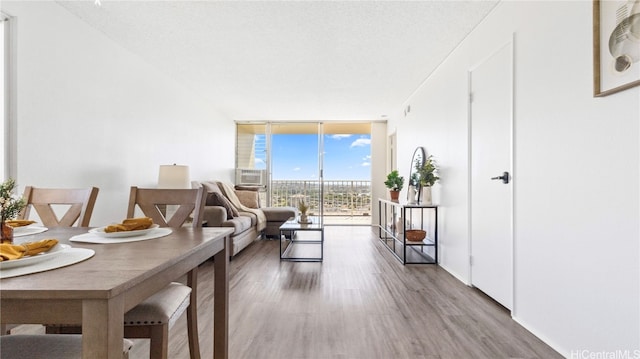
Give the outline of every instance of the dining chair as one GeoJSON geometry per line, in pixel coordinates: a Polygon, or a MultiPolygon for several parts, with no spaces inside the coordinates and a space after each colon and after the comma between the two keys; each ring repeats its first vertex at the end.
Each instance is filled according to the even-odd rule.
{"type": "MultiPolygon", "coordinates": [[[[25,208],[18,214],[17,219],[29,219],[30,212],[33,207],[43,225],[47,227],[72,227],[76,222],[78,227],[87,227],[88,228],[99,190],[98,188],[94,187],[76,189],[56,188],[39,188],[31,186],[26,186],[23,194],[26,204],[25,208]],[[55,212],[64,212],[60,220],[55,212]]],[[[0,325],[0,336],[10,334],[12,329],[17,325],[9,324],[0,325]]]]}
{"type": "MultiPolygon", "coordinates": [[[[197,319],[197,267],[187,273],[187,285],[175,282],[166,287],[141,303],[125,314],[125,338],[151,338],[150,344],[151,358],[166,358],[168,349],[168,331],[185,310],[187,311],[187,327],[190,355],[190,359],[200,359],[197,319]]],[[[201,227],[204,209],[206,192],[202,186],[194,189],[154,189],[140,188],[131,186],[127,216],[131,218],[136,216],[136,208],[140,209],[144,215],[152,218],[154,222],[162,227],[181,227],[190,221],[193,228],[201,227]],[[177,206],[173,215],[167,218],[166,206],[177,206]]]]}
{"type": "MultiPolygon", "coordinates": [[[[21,334],[5,336],[0,337],[0,358],[7,359],[21,359],[25,358],[38,359],[82,359],[82,335],[62,335],[48,334],[50,335],[34,334],[29,335],[21,334]]],[[[128,359],[130,350],[133,345],[132,341],[125,339],[123,341],[123,359],[128,359]]]]}
{"type": "MultiPolygon", "coordinates": [[[[124,337],[138,339],[142,338],[150,339],[150,359],[166,359],[168,354],[168,332],[175,322],[186,310],[187,314],[187,325],[190,359],[200,359],[197,319],[197,267],[187,273],[187,284],[173,282],[148,298],[126,313],[124,317],[124,337]]],[[[132,218],[138,216],[136,209],[141,210],[143,215],[152,218],[154,223],[162,227],[181,227],[190,221],[193,228],[201,227],[206,193],[203,187],[192,189],[155,189],[140,188],[133,186],[130,191],[127,218],[132,218]],[[165,212],[166,206],[177,206],[174,214],[168,218],[165,212]]],[[[74,334],[82,332],[79,326],[60,325],[48,325],[46,331],[50,334],[74,334]]]]}
{"type": "Polygon", "coordinates": [[[71,227],[75,224],[79,227],[88,227],[96,200],[99,189],[95,187],[77,189],[55,188],[39,188],[26,185],[23,196],[27,204],[18,216],[18,219],[28,219],[32,208],[35,210],[43,225],[47,227],[71,227]],[[64,212],[60,218],[55,212],[64,212]]]}

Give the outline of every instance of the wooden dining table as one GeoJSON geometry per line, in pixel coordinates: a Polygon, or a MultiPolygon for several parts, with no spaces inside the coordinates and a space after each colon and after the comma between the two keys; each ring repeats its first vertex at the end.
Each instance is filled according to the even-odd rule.
{"type": "Polygon", "coordinates": [[[201,283],[198,285],[214,285],[214,330],[212,336],[215,359],[228,358],[229,236],[233,230],[229,228],[172,228],[172,233],[164,237],[125,243],[93,244],[68,241],[72,236],[86,233],[89,228],[52,228],[45,232],[25,237],[20,241],[32,241],[48,238],[54,238],[73,247],[93,249],[96,253],[93,257],[72,265],[52,270],[9,278],[0,279],[0,323],[5,324],[82,324],[83,358],[104,359],[122,359],[123,323],[126,312],[171,282],[177,280],[189,271],[212,257],[214,261],[214,283],[201,283]]]}

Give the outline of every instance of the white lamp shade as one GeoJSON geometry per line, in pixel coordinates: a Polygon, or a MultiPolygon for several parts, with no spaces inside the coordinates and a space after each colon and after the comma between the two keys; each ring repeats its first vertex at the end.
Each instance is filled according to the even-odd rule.
{"type": "Polygon", "coordinates": [[[159,170],[158,183],[158,188],[171,189],[186,189],[190,188],[189,167],[185,165],[177,165],[161,165],[159,170]]]}

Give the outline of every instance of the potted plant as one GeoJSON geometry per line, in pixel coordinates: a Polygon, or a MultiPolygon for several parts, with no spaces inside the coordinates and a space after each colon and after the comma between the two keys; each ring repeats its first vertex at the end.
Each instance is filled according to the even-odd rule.
{"type": "Polygon", "coordinates": [[[398,200],[399,196],[399,192],[402,190],[404,183],[404,177],[400,176],[397,170],[394,170],[387,175],[387,180],[384,182],[386,186],[390,191],[390,195],[392,200],[398,200]]]}
{"type": "Polygon", "coordinates": [[[300,223],[308,223],[307,210],[308,212],[309,206],[305,201],[304,199],[300,199],[298,203],[298,209],[301,213],[300,218],[300,223]]]}
{"type": "Polygon", "coordinates": [[[424,204],[431,204],[432,199],[431,196],[431,187],[441,178],[437,175],[438,169],[433,155],[429,155],[426,159],[423,165],[416,167],[416,169],[419,175],[419,181],[422,200],[420,201],[424,204]]]}
{"type": "Polygon", "coordinates": [[[15,197],[13,193],[16,186],[15,179],[8,179],[0,185],[0,227],[1,243],[6,243],[13,244],[13,228],[6,223],[7,220],[13,219],[23,210],[26,205],[25,199],[21,197],[15,197]]]}

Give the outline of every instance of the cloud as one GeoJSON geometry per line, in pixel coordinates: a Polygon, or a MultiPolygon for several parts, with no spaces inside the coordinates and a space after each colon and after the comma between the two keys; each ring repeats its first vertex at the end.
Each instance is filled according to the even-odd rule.
{"type": "Polygon", "coordinates": [[[371,159],[371,155],[368,155],[364,157],[361,159],[364,161],[370,161],[371,159]]]}
{"type": "Polygon", "coordinates": [[[371,140],[366,138],[360,138],[351,143],[350,147],[352,148],[355,147],[362,147],[369,146],[371,142],[371,140]]]}
{"type": "Polygon", "coordinates": [[[293,171],[297,172],[301,170],[301,168],[299,167],[295,167],[294,169],[293,167],[293,171]]]}
{"type": "Polygon", "coordinates": [[[352,136],[353,135],[347,134],[335,134],[330,136],[331,138],[336,140],[340,140],[344,138],[348,138],[352,136]]]}
{"type": "Polygon", "coordinates": [[[372,164],[369,162],[364,162],[360,165],[363,167],[368,167],[372,164]]]}

